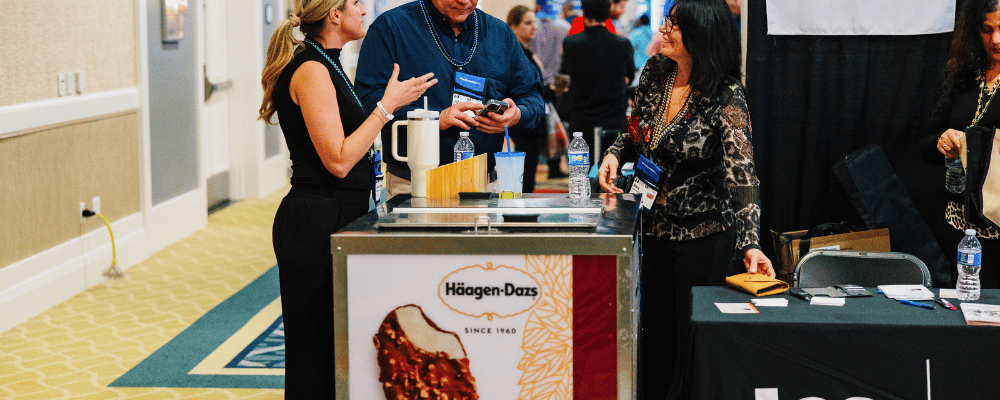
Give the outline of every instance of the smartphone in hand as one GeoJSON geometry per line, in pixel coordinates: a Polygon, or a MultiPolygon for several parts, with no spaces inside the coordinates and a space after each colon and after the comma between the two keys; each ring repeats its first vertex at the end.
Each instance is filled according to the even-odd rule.
{"type": "Polygon", "coordinates": [[[508,109],[508,103],[498,100],[490,100],[486,103],[485,107],[480,110],[477,115],[480,116],[485,116],[489,113],[493,113],[502,114],[508,109]]]}

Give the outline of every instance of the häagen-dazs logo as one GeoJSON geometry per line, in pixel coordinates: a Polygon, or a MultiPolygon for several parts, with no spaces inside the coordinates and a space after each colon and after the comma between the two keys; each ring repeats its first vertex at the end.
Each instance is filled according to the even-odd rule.
{"type": "Polygon", "coordinates": [[[541,286],[536,279],[525,271],[508,266],[501,265],[494,267],[492,263],[487,263],[485,267],[481,265],[468,266],[452,272],[443,279],[438,288],[438,295],[442,302],[455,312],[472,317],[487,317],[490,321],[495,317],[505,318],[520,314],[532,308],[542,296],[541,286]]]}

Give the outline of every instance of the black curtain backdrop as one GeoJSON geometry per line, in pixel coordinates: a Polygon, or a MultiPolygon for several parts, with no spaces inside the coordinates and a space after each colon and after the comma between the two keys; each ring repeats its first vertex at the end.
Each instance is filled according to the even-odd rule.
{"type": "Polygon", "coordinates": [[[881,145],[893,168],[902,181],[923,219],[934,233],[942,249],[954,248],[958,243],[945,243],[942,239],[948,227],[944,221],[943,168],[928,165],[919,158],[916,143],[922,134],[937,97],[939,83],[947,56],[951,34],[898,36],[767,36],[766,1],[749,1],[746,79],[747,99],[751,117],[756,166],[761,185],[763,247],[769,256],[774,256],[768,232],[807,229],[826,222],[848,221],[858,226],[864,226],[832,169],[834,162],[869,143],[881,145]]]}

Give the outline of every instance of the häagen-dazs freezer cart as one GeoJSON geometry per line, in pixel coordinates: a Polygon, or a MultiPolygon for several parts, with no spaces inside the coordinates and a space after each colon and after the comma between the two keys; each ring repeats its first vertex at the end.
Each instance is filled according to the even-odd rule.
{"type": "Polygon", "coordinates": [[[634,233],[640,198],[633,194],[601,194],[574,203],[564,194],[526,194],[520,199],[485,198],[454,200],[397,197],[332,235],[337,395],[338,399],[492,399],[634,399],[638,255],[634,233]]]}

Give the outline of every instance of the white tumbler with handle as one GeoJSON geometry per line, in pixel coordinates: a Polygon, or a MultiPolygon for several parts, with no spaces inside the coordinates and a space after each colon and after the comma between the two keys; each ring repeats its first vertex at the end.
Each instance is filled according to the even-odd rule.
{"type": "Polygon", "coordinates": [[[411,196],[416,197],[426,197],[427,172],[431,169],[438,167],[440,161],[439,112],[423,109],[418,109],[407,112],[407,120],[394,122],[392,126],[391,142],[392,146],[392,154],[395,159],[402,162],[406,162],[411,172],[411,196]],[[398,128],[398,127],[405,124],[407,129],[406,138],[407,153],[405,157],[399,155],[398,134],[398,128]]]}

